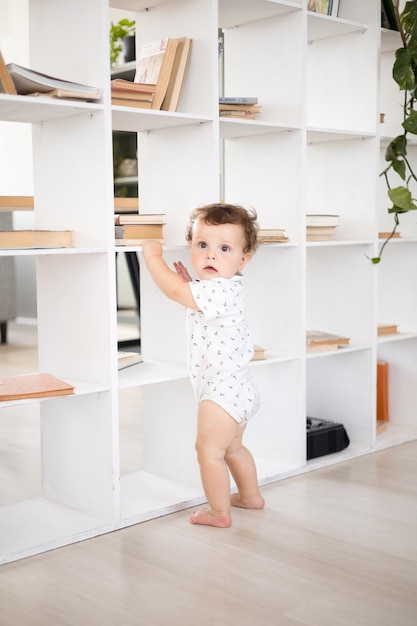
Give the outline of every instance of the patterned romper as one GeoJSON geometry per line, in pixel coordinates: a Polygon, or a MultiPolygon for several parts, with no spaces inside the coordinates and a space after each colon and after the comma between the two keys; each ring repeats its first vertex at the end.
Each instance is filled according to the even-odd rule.
{"type": "Polygon", "coordinates": [[[253,344],[251,340],[245,316],[245,297],[243,276],[239,274],[229,279],[223,278],[207,280],[197,280],[189,283],[194,299],[200,310],[196,311],[187,308],[188,365],[191,382],[198,402],[208,399],[218,404],[238,422],[244,424],[255,414],[259,407],[259,399],[258,392],[249,373],[248,364],[253,354],[253,344]]]}

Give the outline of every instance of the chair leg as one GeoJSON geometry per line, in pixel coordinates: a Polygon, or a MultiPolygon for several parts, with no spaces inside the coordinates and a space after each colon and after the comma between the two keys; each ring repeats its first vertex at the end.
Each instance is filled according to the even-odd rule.
{"type": "Polygon", "coordinates": [[[0,322],[0,343],[4,344],[7,343],[7,321],[2,321],[4,322],[0,322]]]}

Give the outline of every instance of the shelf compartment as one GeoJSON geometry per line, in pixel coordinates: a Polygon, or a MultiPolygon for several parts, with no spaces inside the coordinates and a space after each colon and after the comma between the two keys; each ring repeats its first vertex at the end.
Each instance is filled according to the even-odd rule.
{"type": "Polygon", "coordinates": [[[203,503],[205,499],[201,485],[184,483],[144,471],[139,471],[121,476],[120,487],[121,498],[120,515],[121,519],[120,524],[125,520],[128,525],[177,511],[186,508],[185,505],[192,506],[203,503]]]}
{"type": "Polygon", "coordinates": [[[415,425],[387,422],[385,430],[384,430],[376,436],[376,443],[373,451],[379,451],[386,448],[397,445],[401,445],[408,442],[413,441],[417,439],[417,428],[415,425]]]}
{"type": "Polygon", "coordinates": [[[101,519],[78,511],[44,498],[37,498],[0,508],[0,525],[2,529],[0,536],[0,564],[6,563],[73,543],[113,530],[113,527],[101,519]]]}
{"type": "Polygon", "coordinates": [[[156,130],[191,125],[195,125],[212,122],[212,118],[205,116],[194,115],[177,112],[171,112],[155,110],[151,110],[133,109],[132,107],[112,106],[112,120],[113,130],[117,131],[138,132],[150,132],[156,130]]]}
{"type": "Polygon", "coordinates": [[[389,441],[389,439],[401,442],[401,435],[407,433],[407,437],[416,436],[417,426],[415,416],[415,408],[417,404],[417,389],[415,384],[417,373],[417,336],[404,341],[394,341],[378,342],[377,351],[378,360],[386,361],[388,365],[388,412],[389,420],[386,430],[380,433],[377,438],[377,442],[389,441]]]}
{"type": "Polygon", "coordinates": [[[220,135],[221,139],[235,139],[241,137],[247,137],[256,135],[260,135],[272,133],[284,133],[296,130],[300,130],[299,127],[294,126],[263,121],[259,120],[243,121],[236,119],[232,119],[228,120],[220,117],[220,135]]]}
{"type": "Polygon", "coordinates": [[[26,96],[18,96],[0,94],[0,119],[3,121],[27,123],[39,123],[59,118],[71,117],[71,116],[92,114],[103,110],[103,105],[83,102],[84,101],[77,102],[66,100],[56,100],[37,98],[33,98],[26,96]]]}
{"type": "Polygon", "coordinates": [[[328,357],[339,356],[345,355],[348,353],[355,352],[363,350],[368,350],[371,346],[371,344],[364,345],[349,345],[341,347],[336,350],[322,351],[307,351],[306,356],[307,359],[312,359],[328,357]]]}
{"type": "Polygon", "coordinates": [[[252,1],[254,0],[221,0],[219,3],[219,27],[224,28],[233,28],[247,23],[281,15],[286,15],[292,12],[301,10],[301,6],[299,2],[282,1],[279,2],[274,0],[274,2],[262,0],[252,1]]]}
{"type": "Polygon", "coordinates": [[[374,419],[376,408],[376,370],[373,351],[370,347],[368,350],[344,352],[344,358],[307,359],[307,405],[306,416],[331,421],[343,424],[350,441],[351,450],[357,447],[370,451],[374,443],[375,433],[374,419]]]}
{"type": "Polygon", "coordinates": [[[145,359],[142,363],[137,364],[119,371],[119,387],[120,389],[138,386],[148,385],[171,381],[175,380],[188,379],[188,372],[185,364],[152,360],[145,359]]]}
{"type": "Polygon", "coordinates": [[[344,19],[320,14],[312,12],[308,12],[308,43],[313,43],[320,40],[334,37],[338,37],[353,33],[361,33],[368,30],[368,25],[354,21],[344,19]]]}

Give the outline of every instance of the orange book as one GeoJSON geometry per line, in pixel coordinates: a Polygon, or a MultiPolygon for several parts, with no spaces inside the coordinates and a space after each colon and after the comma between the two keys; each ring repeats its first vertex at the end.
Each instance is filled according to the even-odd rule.
{"type": "Polygon", "coordinates": [[[388,362],[379,360],[377,363],[377,421],[385,422],[389,421],[388,402],[388,362]]]}
{"type": "Polygon", "coordinates": [[[17,93],[14,83],[11,77],[8,69],[4,61],[1,51],[0,52],[0,93],[4,93],[12,95],[16,95],[17,93]]]}
{"type": "Polygon", "coordinates": [[[56,396],[69,395],[74,393],[74,386],[47,373],[37,373],[32,374],[0,378],[0,401],[5,401],[56,396]]]}

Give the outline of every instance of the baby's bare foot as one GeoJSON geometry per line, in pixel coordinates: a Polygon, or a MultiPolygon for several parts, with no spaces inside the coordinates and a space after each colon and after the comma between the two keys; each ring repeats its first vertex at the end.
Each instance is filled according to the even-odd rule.
{"type": "Polygon", "coordinates": [[[240,495],[237,493],[231,495],[231,505],[236,507],[252,509],[263,509],[265,505],[265,500],[261,495],[248,499],[241,499],[240,495]]]}
{"type": "Polygon", "coordinates": [[[195,524],[205,525],[218,527],[222,528],[226,528],[231,526],[232,522],[231,517],[227,515],[221,516],[214,515],[211,511],[207,509],[207,510],[196,511],[192,513],[189,519],[190,523],[195,524]]]}

